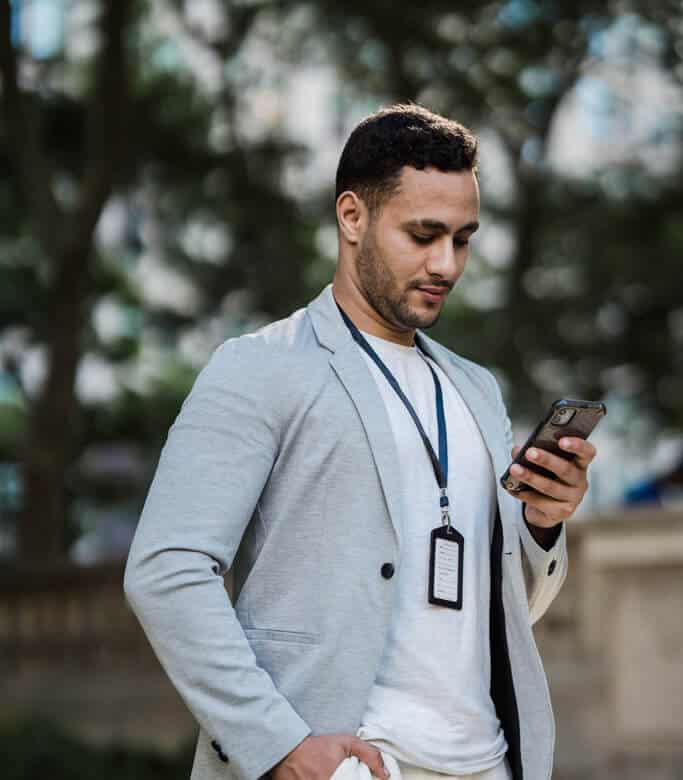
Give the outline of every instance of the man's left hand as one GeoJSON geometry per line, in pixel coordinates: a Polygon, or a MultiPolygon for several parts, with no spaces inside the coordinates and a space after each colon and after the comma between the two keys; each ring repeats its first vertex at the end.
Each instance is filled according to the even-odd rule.
{"type": "MultiPolygon", "coordinates": [[[[538,447],[531,447],[525,454],[525,459],[554,473],[557,479],[542,476],[522,466],[516,464],[511,469],[511,474],[517,479],[531,486],[534,490],[526,490],[519,493],[509,492],[516,498],[526,503],[525,515],[528,522],[539,527],[550,528],[573,515],[588,489],[587,470],[597,451],[593,445],[579,437],[563,437],[559,442],[559,446],[568,452],[576,453],[576,457],[569,461],[538,447]]],[[[515,458],[521,447],[515,446],[512,450],[512,457],[515,458]]]]}

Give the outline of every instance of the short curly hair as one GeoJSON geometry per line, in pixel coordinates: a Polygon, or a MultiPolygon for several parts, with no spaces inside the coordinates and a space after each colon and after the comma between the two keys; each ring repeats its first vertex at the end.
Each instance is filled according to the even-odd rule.
{"type": "Polygon", "coordinates": [[[355,192],[365,203],[372,217],[376,215],[386,201],[399,190],[401,169],[407,165],[420,170],[432,166],[444,172],[470,170],[476,175],[478,170],[478,140],[467,128],[455,121],[432,112],[420,105],[409,103],[388,106],[367,117],[354,128],[343,149],[336,172],[336,200],[340,194],[348,190],[355,192]]]}

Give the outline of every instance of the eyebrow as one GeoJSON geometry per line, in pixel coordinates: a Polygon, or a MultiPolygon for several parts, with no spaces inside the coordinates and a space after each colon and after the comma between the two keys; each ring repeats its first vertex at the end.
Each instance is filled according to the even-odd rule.
{"type": "MultiPolygon", "coordinates": [[[[424,219],[420,220],[410,220],[402,224],[407,228],[420,228],[437,231],[439,233],[445,233],[449,232],[448,226],[444,223],[438,220],[428,219],[424,219]]],[[[464,225],[455,232],[459,233],[467,230],[474,233],[479,227],[479,221],[474,221],[464,225]]]]}

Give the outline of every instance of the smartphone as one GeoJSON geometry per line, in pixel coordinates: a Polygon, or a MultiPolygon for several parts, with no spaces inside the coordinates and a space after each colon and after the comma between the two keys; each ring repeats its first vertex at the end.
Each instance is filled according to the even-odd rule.
{"type": "Polygon", "coordinates": [[[534,488],[516,479],[510,472],[510,468],[513,464],[518,463],[535,472],[552,479],[558,479],[554,473],[528,460],[523,456],[531,446],[546,450],[566,460],[573,460],[577,455],[560,448],[558,441],[565,436],[587,439],[602,417],[607,414],[605,403],[582,400],[561,399],[553,402],[544,418],[538,424],[500,479],[504,488],[517,493],[534,488]]]}

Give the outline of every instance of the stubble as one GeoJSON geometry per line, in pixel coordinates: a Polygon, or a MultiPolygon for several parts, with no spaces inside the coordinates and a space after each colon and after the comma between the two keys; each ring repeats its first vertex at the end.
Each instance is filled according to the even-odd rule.
{"type": "Polygon", "coordinates": [[[368,228],[356,259],[357,272],[364,296],[370,305],[389,323],[409,328],[428,328],[434,325],[439,318],[440,310],[433,314],[422,314],[410,306],[408,296],[410,288],[402,290],[397,282],[392,270],[384,260],[376,245],[373,228],[368,228]]]}

